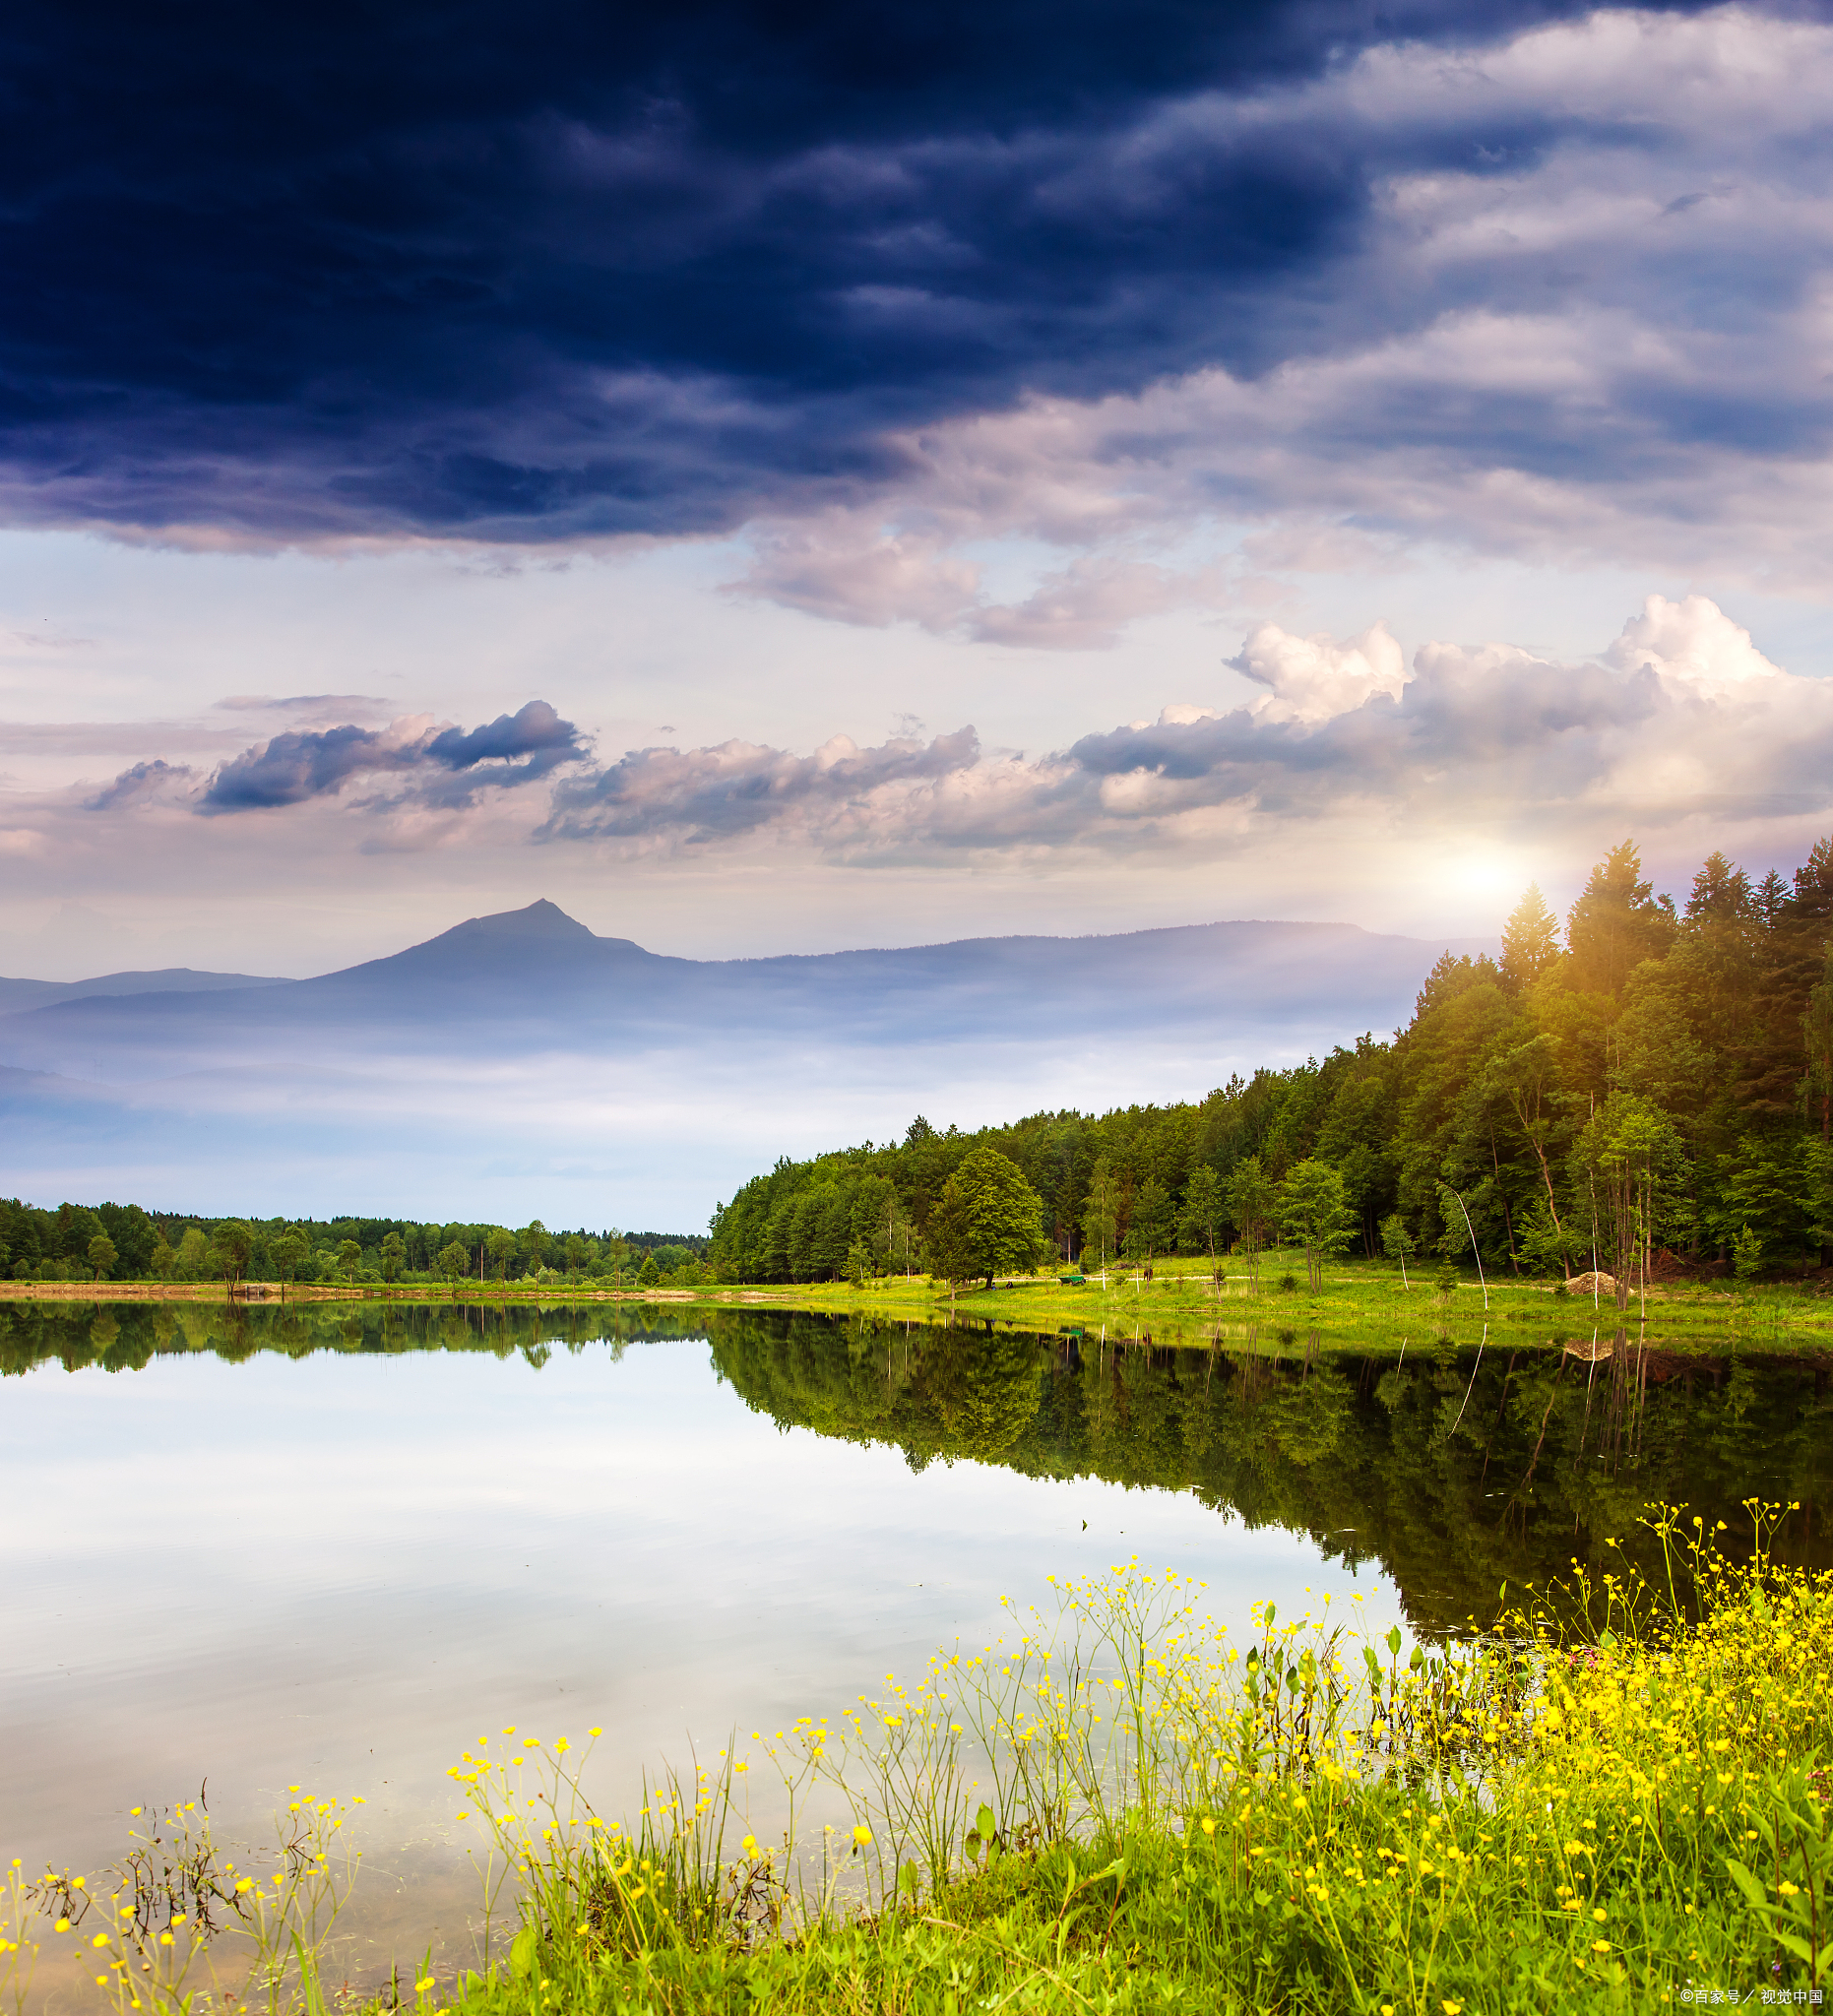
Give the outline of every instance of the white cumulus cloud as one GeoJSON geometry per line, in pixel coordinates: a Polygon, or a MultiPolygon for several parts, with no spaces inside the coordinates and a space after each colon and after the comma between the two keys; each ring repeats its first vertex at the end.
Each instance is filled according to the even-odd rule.
{"type": "Polygon", "coordinates": [[[1255,719],[1268,722],[1296,721],[1313,724],[1358,708],[1378,694],[1398,701],[1407,678],[1401,646],[1380,621],[1356,638],[1337,643],[1324,633],[1299,638],[1267,621],[1251,631],[1233,666],[1269,690],[1251,706],[1255,719]]]}
{"type": "Polygon", "coordinates": [[[1666,681],[1708,697],[1725,698],[1752,681],[1786,676],[1757,649],[1748,630],[1736,623],[1705,596],[1691,595],[1676,602],[1651,594],[1638,617],[1631,618],[1605,656],[1610,663],[1629,672],[1648,664],[1666,681]]]}

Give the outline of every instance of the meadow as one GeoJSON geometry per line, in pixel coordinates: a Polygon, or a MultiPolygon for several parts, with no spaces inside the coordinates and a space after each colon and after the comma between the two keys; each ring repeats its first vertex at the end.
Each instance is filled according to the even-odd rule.
{"type": "MultiPolygon", "coordinates": [[[[1052,1589],[983,1651],[940,1651],[923,1670],[657,1781],[640,1813],[601,1816],[591,1800],[591,1732],[490,1732],[452,1762],[455,1801],[491,1852],[485,1885],[496,1906],[471,1969],[402,1973],[387,1999],[434,2013],[853,2011],[963,2016],[968,2009],[1346,2011],[1384,2016],[1818,2001],[1833,1964],[1828,1738],[1833,1691],[1833,1577],[1779,1562],[1775,1543],[1791,1509],[1751,1503],[1738,1560],[1699,1520],[1651,1514],[1652,1576],[1627,1560],[1521,1596],[1497,1629],[1420,1647],[1330,1609],[1288,1619],[1262,1605],[1243,1643],[1209,1620],[1200,1586],[1134,1561],[1052,1589]]],[[[274,1850],[223,1863],[194,1808],[142,1824],[135,1855],[107,1876],[33,1894],[15,1863],[5,1966],[21,1998],[38,1947],[69,1942],[116,2016],[219,2006],[322,2009],[335,1956],[334,1913],[354,1872],[338,1848],[347,1810],[296,1787],[274,1850]]]]}

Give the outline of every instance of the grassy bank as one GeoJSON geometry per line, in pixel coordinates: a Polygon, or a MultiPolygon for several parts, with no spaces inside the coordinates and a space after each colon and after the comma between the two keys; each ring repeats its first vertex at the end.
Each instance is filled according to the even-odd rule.
{"type": "MultiPolygon", "coordinates": [[[[1438,1334],[1516,1345],[1548,1341],[1611,1340],[1618,1330],[1669,1346],[1805,1341],[1833,1335],[1833,1296],[1818,1279],[1755,1286],[1672,1281],[1653,1286],[1620,1313],[1611,1292],[1559,1292],[1554,1283],[1507,1277],[1482,1282],[1470,1271],[1449,1280],[1365,1260],[1332,1262],[1317,1292],[1307,1290],[1302,1255],[1276,1251],[1263,1255],[1257,1281],[1232,1268],[1218,1285],[1205,1263],[1184,1259],[1159,1263],[1152,1281],[1119,1270],[1073,1286],[1052,1272],[959,1290],[917,1274],[856,1283],[635,1288],[546,1279],[492,1282],[312,1285],[284,1290],[286,1302],[348,1301],[499,1305],[744,1305],[924,1322],[990,1322],[1045,1332],[1078,1331],[1106,1342],[1243,1343],[1250,1329],[1371,1345],[1438,1334]]],[[[222,1284],[155,1285],[71,1283],[7,1284],[0,1297],[27,1300],[188,1299],[222,1302],[222,1284]]],[[[283,1300],[281,1285],[254,1283],[244,1292],[259,1303],[283,1300]]]]}
{"type": "MultiPolygon", "coordinates": [[[[664,1782],[627,1824],[603,1824],[588,1801],[581,1751],[509,1729],[474,1746],[452,1769],[465,1807],[520,1887],[519,1906],[462,1979],[408,1976],[401,1992],[426,2016],[777,2010],[960,2016],[973,2009],[1430,2012],[1642,2009],[1814,1994],[1833,1971],[1833,1782],[1824,1763],[1833,1709],[1833,1580],[1774,1564],[1774,1517],[1752,1506],[1754,1553],[1734,1567],[1696,1525],[1654,1520],[1662,1569],[1651,1583],[1626,1570],[1547,1592],[1503,1633],[1433,1651],[1366,1632],[1355,1613],[1290,1621],[1262,1609],[1246,1644],[1208,1621],[1198,1587],[1131,1565],[1068,1586],[982,1654],[939,1653],[922,1674],[664,1782]]],[[[108,1912],[67,1933],[93,1939],[97,1990],[119,2009],[177,2011],[206,1980],[193,1902],[147,1914],[123,1880],[108,1912]]],[[[287,1880],[322,1900],[335,1825],[327,1808],[304,1852],[255,1882],[276,2005],[300,1998],[299,1947],[286,1973],[287,1880]]]]}
{"type": "Polygon", "coordinates": [[[1804,1338],[1833,1335],[1833,1296],[1814,1281],[1749,1288],[1676,1281],[1652,1288],[1620,1313],[1611,1292],[1560,1292],[1555,1283],[1507,1277],[1483,1283],[1471,1272],[1444,1281],[1416,1270],[1407,1278],[1386,1262],[1333,1262],[1316,1293],[1306,1289],[1302,1255],[1276,1252],[1263,1256],[1257,1281],[1231,1270],[1218,1285],[1205,1265],[1183,1259],[1159,1265],[1151,1281],[1117,1271],[1073,1285],[1049,1273],[957,1292],[919,1277],[741,1292],[789,1307],[929,1321],[994,1322],[1049,1332],[1071,1329],[1111,1343],[1135,1340],[1182,1344],[1242,1339],[1249,1327],[1274,1335],[1283,1330],[1371,1343],[1447,1333],[1474,1344],[1487,1331],[1492,1341],[1524,1344],[1549,1338],[1611,1340],[1618,1330],[1671,1343],[1804,1338]]]}

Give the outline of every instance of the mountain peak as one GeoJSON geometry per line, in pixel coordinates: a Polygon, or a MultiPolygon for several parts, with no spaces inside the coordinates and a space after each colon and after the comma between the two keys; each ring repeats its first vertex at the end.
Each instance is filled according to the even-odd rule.
{"type": "Polygon", "coordinates": [[[590,928],[571,916],[549,900],[539,899],[520,910],[488,914],[468,919],[446,936],[461,932],[471,936],[484,936],[490,939],[589,941],[596,937],[590,928]]]}

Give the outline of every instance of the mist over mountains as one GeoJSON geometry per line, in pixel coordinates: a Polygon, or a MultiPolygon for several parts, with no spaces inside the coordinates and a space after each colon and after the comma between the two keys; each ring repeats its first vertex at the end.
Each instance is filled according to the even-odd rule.
{"type": "Polygon", "coordinates": [[[174,971],[65,983],[0,978],[0,1111],[7,1142],[0,1185],[33,1202],[129,1197],[164,1208],[260,1214],[382,1208],[429,1217],[484,1212],[503,1222],[703,1224],[714,1204],[782,1154],[901,1133],[918,1109],[942,1127],[1071,1105],[1088,1109],[1200,1094],[1239,1070],[1294,1061],[1401,1023],[1441,945],[1336,924],[1242,921],[1077,938],[1007,936],[909,948],[729,961],[680,959],[601,936],[546,902],[468,921],[394,955],[301,981],[174,971]]]}

